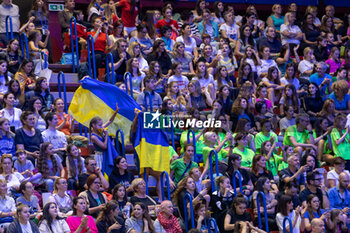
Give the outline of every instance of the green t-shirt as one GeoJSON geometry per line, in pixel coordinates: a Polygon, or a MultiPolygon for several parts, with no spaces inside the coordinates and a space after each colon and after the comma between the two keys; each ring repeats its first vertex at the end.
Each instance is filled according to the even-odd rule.
{"type": "Polygon", "coordinates": [[[283,143],[285,145],[289,145],[293,146],[293,145],[290,140],[289,137],[292,136],[294,137],[297,143],[307,143],[307,140],[310,138],[309,133],[307,130],[302,131],[304,132],[299,132],[296,125],[291,125],[293,126],[288,127],[285,133],[283,143]]]}
{"type": "MultiPolygon", "coordinates": [[[[213,148],[205,146],[203,149],[203,162],[205,166],[209,153],[215,148],[213,148]]],[[[225,159],[228,153],[228,150],[221,149],[217,154],[218,154],[218,161],[221,161],[225,159]]],[[[215,157],[214,154],[212,157],[212,161],[215,161],[215,157]]]]}
{"type": "MultiPolygon", "coordinates": [[[[338,130],[334,128],[333,129],[331,132],[331,137],[333,149],[334,153],[336,157],[341,157],[345,159],[346,160],[350,160],[350,144],[348,140],[350,139],[349,135],[348,133],[343,141],[343,142],[338,145],[336,144],[336,140],[337,140],[342,137],[341,136],[338,130]]],[[[345,129],[341,132],[344,134],[345,134],[346,130],[345,129]]]]}
{"type": "Polygon", "coordinates": [[[280,156],[274,153],[270,158],[269,161],[266,161],[266,167],[269,172],[270,170],[273,175],[274,176],[278,176],[278,167],[280,163],[281,163],[283,159],[282,156],[280,156]]]}
{"type": "Polygon", "coordinates": [[[260,153],[260,149],[263,142],[268,141],[272,138],[274,138],[275,142],[279,141],[278,140],[278,138],[277,134],[271,131],[270,131],[268,135],[269,136],[266,136],[262,133],[264,132],[259,132],[255,137],[255,145],[257,153],[260,153]]]}
{"type": "MultiPolygon", "coordinates": [[[[205,147],[203,135],[202,134],[196,142],[196,154],[203,154],[203,147],[205,147]]],[[[187,143],[187,138],[188,130],[181,132],[180,142],[181,148],[181,149],[180,153],[183,154],[184,152],[184,146],[186,141],[187,143]]],[[[200,132],[200,130],[198,130],[194,132],[196,137],[200,132]]],[[[190,138],[192,138],[192,135],[190,135],[190,138]]]]}
{"type": "MultiPolygon", "coordinates": [[[[248,136],[251,136],[253,141],[255,142],[255,136],[252,134],[248,134],[248,136]]],[[[253,148],[250,148],[250,143],[248,143],[246,148],[251,149],[253,148]]],[[[235,137],[237,134],[238,133],[233,133],[232,137],[235,138],[235,137]]]]}
{"type": "Polygon", "coordinates": [[[243,152],[236,147],[232,150],[233,155],[234,154],[238,154],[242,157],[241,164],[242,167],[251,168],[253,159],[254,155],[255,157],[255,152],[253,150],[246,148],[245,149],[243,152]]]}
{"type": "Polygon", "coordinates": [[[177,155],[177,153],[173,147],[171,146],[169,146],[169,155],[170,161],[174,155],[177,155]]]}
{"type": "Polygon", "coordinates": [[[170,169],[174,171],[175,181],[176,185],[179,182],[181,177],[183,178],[184,176],[183,177],[184,172],[188,173],[192,168],[197,167],[198,167],[198,164],[192,160],[191,165],[187,170],[185,169],[189,166],[188,165],[187,163],[186,165],[183,158],[180,158],[174,161],[170,165],[170,169]]]}

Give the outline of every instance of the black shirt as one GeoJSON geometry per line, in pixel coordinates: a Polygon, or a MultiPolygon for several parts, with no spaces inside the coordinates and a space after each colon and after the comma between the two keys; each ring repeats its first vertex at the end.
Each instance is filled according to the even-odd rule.
{"type": "Polygon", "coordinates": [[[147,57],[147,59],[146,59],[149,65],[152,61],[157,61],[159,64],[161,68],[162,74],[166,75],[171,68],[172,64],[171,60],[168,54],[166,53],[164,53],[158,58],[156,54],[150,53],[147,57]]]}
{"type": "MultiPolygon", "coordinates": [[[[242,215],[237,215],[235,211],[231,210],[230,210],[226,213],[231,216],[230,224],[235,224],[237,222],[242,221],[246,221],[250,222],[252,221],[250,213],[247,212],[247,211],[242,215]]],[[[225,233],[229,233],[233,232],[232,230],[230,231],[222,231],[225,233]]]]}
{"type": "MultiPolygon", "coordinates": [[[[97,228],[99,233],[107,233],[109,227],[115,223],[113,223],[111,224],[104,221],[100,221],[96,223],[97,228]]],[[[122,226],[120,229],[114,229],[110,232],[113,233],[124,233],[126,231],[125,226],[125,220],[120,217],[116,217],[117,222],[122,226]]]]}
{"type": "MultiPolygon", "coordinates": [[[[130,58],[130,56],[126,51],[126,58],[119,67],[118,69],[115,69],[116,75],[116,82],[121,82],[125,81],[123,79],[124,74],[126,71],[126,66],[127,62],[130,58]]],[[[120,60],[120,58],[118,50],[113,50],[111,52],[113,56],[113,62],[116,63],[120,60]]]]}
{"type": "Polygon", "coordinates": [[[319,198],[320,202],[320,208],[323,209],[323,195],[321,189],[317,188],[316,193],[312,193],[307,186],[301,193],[300,191],[299,198],[301,203],[302,203],[307,200],[307,198],[310,194],[314,194],[319,198]]]}
{"type": "Polygon", "coordinates": [[[268,172],[262,172],[264,173],[257,174],[250,172],[250,176],[253,184],[255,184],[260,177],[265,177],[269,179],[271,181],[275,180],[274,179],[272,174],[271,171],[266,171],[268,172]]]}
{"type": "MultiPolygon", "coordinates": [[[[285,184],[284,179],[288,177],[291,177],[295,174],[288,168],[284,168],[286,169],[281,170],[279,174],[280,180],[279,179],[280,184],[279,186],[279,190],[284,190],[284,186],[285,184]]],[[[296,178],[296,181],[299,188],[300,186],[301,185],[305,185],[305,181],[304,174],[300,174],[299,177],[296,178]]]]}
{"type": "Polygon", "coordinates": [[[322,109],[323,104],[323,100],[320,98],[314,98],[307,96],[302,99],[303,101],[303,105],[305,112],[310,111],[317,113],[321,111],[322,109]]]}
{"type": "Polygon", "coordinates": [[[261,39],[259,43],[259,50],[264,46],[266,46],[270,48],[270,52],[273,53],[279,53],[281,49],[282,45],[280,41],[276,38],[274,38],[273,42],[270,42],[267,37],[265,37],[261,39]]]}

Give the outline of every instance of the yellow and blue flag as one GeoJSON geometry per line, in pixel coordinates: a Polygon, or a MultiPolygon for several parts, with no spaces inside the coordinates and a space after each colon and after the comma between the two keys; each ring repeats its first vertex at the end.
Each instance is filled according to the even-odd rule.
{"type": "Polygon", "coordinates": [[[143,171],[143,168],[151,168],[155,171],[166,171],[169,173],[170,168],[169,161],[169,143],[168,138],[166,132],[162,129],[150,128],[144,129],[144,116],[141,112],[138,116],[138,126],[136,134],[134,138],[134,145],[135,149],[140,161],[140,171],[143,171]]]}
{"type": "Polygon", "coordinates": [[[105,122],[107,122],[115,111],[117,102],[120,109],[113,123],[108,128],[109,135],[115,135],[117,129],[122,129],[127,143],[129,136],[130,128],[135,115],[135,108],[140,110],[141,108],[132,97],[118,87],[108,83],[89,78],[86,78],[81,81],[81,86],[76,91],[69,107],[68,113],[77,121],[87,127],[89,126],[90,120],[94,117],[98,116],[105,122]]]}

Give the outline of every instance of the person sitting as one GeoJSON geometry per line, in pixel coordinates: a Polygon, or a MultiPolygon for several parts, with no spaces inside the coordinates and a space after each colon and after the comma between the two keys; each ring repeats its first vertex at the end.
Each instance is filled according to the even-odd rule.
{"type": "Polygon", "coordinates": [[[44,206],[43,211],[43,215],[42,215],[38,224],[40,232],[46,232],[65,233],[69,233],[71,232],[69,227],[65,219],[58,216],[58,208],[56,204],[57,203],[49,202],[44,206]]]}
{"type": "Polygon", "coordinates": [[[171,171],[171,177],[175,175],[175,182],[176,184],[181,181],[184,176],[193,168],[198,166],[198,164],[192,160],[194,153],[194,145],[191,143],[185,143],[184,150],[184,154],[182,158],[177,159],[171,163],[170,167],[171,171]]]}
{"type": "Polygon", "coordinates": [[[72,209],[72,198],[67,192],[67,182],[65,178],[59,178],[55,180],[54,185],[54,190],[52,195],[48,198],[47,202],[48,202],[56,203],[58,210],[59,217],[60,216],[65,216],[63,217],[69,216],[70,213],[72,209]]]}
{"type": "Polygon", "coordinates": [[[168,200],[166,200],[161,203],[160,207],[160,211],[154,223],[155,232],[166,232],[181,233],[183,232],[180,225],[178,220],[174,215],[173,213],[174,209],[172,202],[168,200]]]}
{"type": "Polygon", "coordinates": [[[72,205],[73,210],[73,214],[66,219],[66,221],[69,226],[71,232],[80,232],[85,233],[89,232],[94,233],[98,233],[98,230],[95,223],[94,219],[89,215],[84,215],[84,212],[88,211],[87,210],[87,206],[86,202],[84,198],[78,196],[73,199],[73,207],[72,205]]]}
{"type": "Polygon", "coordinates": [[[84,163],[85,159],[80,156],[79,150],[77,146],[73,144],[69,144],[67,147],[67,152],[66,163],[68,175],[68,190],[76,190],[78,185],[78,179],[79,175],[86,172],[86,169],[84,163]]]}
{"type": "Polygon", "coordinates": [[[38,228],[36,224],[32,221],[30,219],[30,212],[29,207],[23,204],[20,204],[17,208],[16,214],[17,218],[11,223],[7,229],[6,233],[16,233],[23,232],[40,233],[38,228]]]}
{"type": "Polygon", "coordinates": [[[321,233],[325,232],[325,224],[323,220],[319,218],[314,218],[311,222],[311,233],[321,233]]]}
{"type": "Polygon", "coordinates": [[[120,212],[118,202],[114,200],[111,200],[104,206],[100,212],[100,213],[97,218],[96,221],[97,228],[99,233],[110,233],[108,232],[117,233],[124,233],[126,229],[125,228],[125,223],[124,219],[119,216],[120,212]]]}
{"type": "Polygon", "coordinates": [[[88,187],[87,188],[86,182],[87,178],[92,174],[95,174],[100,178],[102,186],[103,189],[106,190],[109,188],[109,184],[107,180],[104,177],[101,171],[101,168],[97,167],[97,164],[95,158],[91,157],[87,157],[84,162],[85,168],[86,168],[86,172],[78,175],[78,184],[80,192],[81,192],[85,191],[88,187]]]}
{"type": "Polygon", "coordinates": [[[101,182],[98,176],[94,174],[91,174],[88,178],[86,182],[87,186],[88,186],[88,190],[85,191],[80,193],[79,196],[84,198],[86,200],[87,206],[85,213],[91,215],[95,220],[98,216],[98,215],[107,202],[107,198],[105,194],[99,191],[100,190],[101,182]]]}
{"type": "Polygon", "coordinates": [[[317,151],[317,146],[314,145],[314,141],[312,128],[309,117],[307,114],[298,114],[296,118],[296,125],[291,125],[293,126],[288,127],[285,133],[283,141],[283,145],[290,145],[294,147],[295,147],[295,151],[301,155],[303,149],[311,147],[317,151]]]}
{"type": "Polygon", "coordinates": [[[154,92],[155,88],[156,79],[152,76],[146,76],[143,80],[144,85],[144,89],[142,93],[141,91],[137,96],[136,102],[140,105],[143,110],[148,111],[149,108],[150,110],[152,105],[152,110],[156,110],[161,108],[162,103],[162,99],[158,93],[154,92]],[[147,92],[148,93],[150,98],[146,98],[146,97],[147,92]],[[152,100],[152,103],[150,103],[150,100],[152,100]]]}
{"type": "Polygon", "coordinates": [[[145,232],[143,233],[151,232],[155,232],[153,223],[148,212],[147,206],[145,204],[141,203],[136,203],[134,206],[134,211],[132,212],[132,216],[126,220],[125,224],[127,232],[131,232],[131,229],[135,229],[137,233],[138,232],[145,232]]]}
{"type": "Polygon", "coordinates": [[[350,177],[347,173],[343,172],[339,174],[339,186],[334,187],[328,190],[328,193],[330,205],[331,208],[341,209],[350,208],[350,192],[348,189],[348,187],[350,183],[350,177]]]}
{"type": "Polygon", "coordinates": [[[16,203],[19,204],[21,203],[26,205],[30,208],[30,212],[31,218],[32,219],[36,217],[40,214],[41,210],[38,197],[35,195],[34,194],[34,187],[32,183],[28,181],[23,181],[20,186],[19,189],[23,196],[20,197],[16,199],[16,203]]]}
{"type": "Polygon", "coordinates": [[[329,200],[327,194],[325,190],[325,186],[320,184],[322,184],[322,178],[321,174],[317,171],[307,173],[306,181],[307,179],[306,188],[300,192],[299,197],[300,200],[303,205],[306,205],[306,200],[309,195],[312,194],[316,195],[319,199],[321,208],[326,209],[328,209],[330,206],[329,200]]]}
{"type": "Polygon", "coordinates": [[[2,179],[6,180],[8,189],[8,194],[16,198],[17,189],[20,187],[21,182],[25,180],[23,176],[18,172],[17,171],[13,171],[12,168],[13,164],[12,155],[7,154],[3,154],[1,157],[1,170],[0,179],[2,179]]]}
{"type": "Polygon", "coordinates": [[[218,221],[224,216],[223,213],[225,214],[232,204],[233,203],[234,195],[230,181],[229,177],[223,176],[219,176],[221,177],[216,177],[215,181],[218,188],[218,190],[213,192],[211,198],[210,207],[211,205],[211,210],[213,213],[213,217],[218,221]]]}
{"type": "Polygon", "coordinates": [[[284,186],[284,190],[280,189],[280,192],[277,194],[276,199],[279,200],[279,199],[282,195],[286,195],[290,197],[293,203],[293,208],[295,209],[298,207],[296,206],[301,206],[301,203],[297,194],[298,194],[298,189],[299,187],[295,181],[289,181],[291,182],[287,182],[284,186]]]}
{"type": "Polygon", "coordinates": [[[338,186],[339,182],[339,175],[343,172],[344,172],[350,176],[350,174],[348,170],[345,170],[345,166],[346,162],[342,157],[335,157],[333,161],[333,163],[334,169],[329,171],[327,174],[327,178],[328,188],[332,188],[338,186]]]}
{"type": "Polygon", "coordinates": [[[299,205],[294,211],[293,207],[292,202],[293,204],[291,197],[286,195],[282,195],[279,200],[278,207],[277,207],[279,211],[276,216],[276,220],[278,227],[280,231],[283,231],[284,227],[289,229],[289,223],[287,220],[287,224],[283,224],[283,221],[285,217],[289,217],[292,221],[292,223],[293,233],[298,233],[304,230],[304,221],[301,221],[301,219],[300,215],[305,211],[306,207],[302,207],[305,209],[301,211],[301,207],[299,205]]]}
{"type": "Polygon", "coordinates": [[[310,223],[314,218],[319,218],[326,222],[327,225],[329,225],[330,213],[330,211],[326,211],[326,210],[322,208],[319,198],[315,195],[314,194],[309,194],[306,201],[307,205],[307,206],[306,210],[302,211],[305,213],[301,213],[302,220],[304,223],[306,232],[311,231],[312,227],[310,223]]]}
{"type": "Polygon", "coordinates": [[[6,229],[14,219],[13,216],[15,216],[16,212],[16,207],[15,202],[13,198],[7,195],[8,188],[7,187],[7,181],[3,179],[0,179],[0,221],[3,226],[4,224],[4,228],[6,229]]]}
{"type": "Polygon", "coordinates": [[[146,205],[150,210],[153,210],[154,209],[156,204],[157,204],[155,200],[153,200],[150,196],[146,195],[146,185],[145,181],[141,178],[137,178],[132,181],[131,187],[134,192],[134,197],[133,195],[130,199],[131,204],[134,205],[136,204],[134,203],[142,203],[146,205]]]}
{"type": "Polygon", "coordinates": [[[306,165],[300,167],[300,160],[298,155],[297,154],[293,154],[293,155],[288,157],[287,161],[288,165],[288,167],[280,171],[279,175],[280,179],[279,178],[280,182],[279,189],[283,190],[286,183],[292,182],[296,182],[299,191],[304,189],[305,185],[305,179],[304,174],[306,170],[309,167],[306,165]]]}

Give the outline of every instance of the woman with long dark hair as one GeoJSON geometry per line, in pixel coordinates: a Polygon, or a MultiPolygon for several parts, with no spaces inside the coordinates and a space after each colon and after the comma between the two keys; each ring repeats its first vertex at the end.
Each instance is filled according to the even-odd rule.
{"type": "Polygon", "coordinates": [[[171,68],[172,63],[170,58],[168,54],[165,49],[165,42],[162,40],[156,40],[154,43],[152,48],[152,52],[149,54],[148,55],[146,59],[149,65],[152,61],[157,61],[159,64],[161,68],[162,74],[167,75],[169,72],[171,68]]]}
{"type": "MultiPolygon", "coordinates": [[[[282,195],[279,200],[278,207],[277,205],[278,212],[276,216],[276,220],[278,227],[280,231],[283,231],[283,221],[285,217],[289,217],[292,221],[292,223],[293,233],[298,233],[304,230],[304,221],[301,221],[300,215],[304,213],[306,209],[305,206],[302,210],[300,206],[298,206],[294,211],[293,207],[293,203],[291,197],[287,195],[282,195]]],[[[289,229],[289,222],[287,221],[285,225],[286,229],[289,229]]]]}
{"type": "Polygon", "coordinates": [[[65,219],[58,216],[58,209],[56,203],[50,202],[46,204],[45,205],[43,209],[43,214],[40,219],[39,224],[38,222],[40,232],[61,233],[69,233],[71,232],[69,227],[65,219]]]}
{"type": "Polygon", "coordinates": [[[251,27],[247,24],[245,25],[243,25],[240,29],[240,37],[235,47],[234,54],[235,55],[241,58],[242,56],[243,58],[246,48],[249,46],[253,47],[256,51],[256,43],[252,35],[251,27]]]}
{"type": "Polygon", "coordinates": [[[126,160],[123,156],[119,156],[114,159],[114,167],[112,172],[109,177],[109,186],[112,190],[117,184],[121,184],[125,186],[125,188],[129,188],[129,187],[134,179],[134,175],[127,170],[128,169],[128,165],[126,160]]]}
{"type": "Polygon", "coordinates": [[[111,233],[109,232],[117,233],[121,233],[125,232],[125,223],[123,218],[119,217],[119,213],[120,213],[118,204],[115,200],[111,200],[103,207],[101,211],[96,220],[96,222],[97,228],[99,233],[111,233]]]}
{"type": "Polygon", "coordinates": [[[149,214],[147,207],[142,203],[136,203],[134,206],[134,211],[132,212],[132,216],[126,220],[125,224],[126,228],[127,231],[134,228],[135,229],[139,232],[146,232],[155,233],[155,231],[154,226],[149,214]]]}
{"type": "Polygon", "coordinates": [[[74,190],[77,188],[77,184],[78,176],[81,174],[86,172],[86,169],[84,163],[85,159],[80,156],[79,150],[77,146],[73,144],[69,144],[66,149],[67,153],[66,161],[68,176],[68,190],[74,190]]]}

